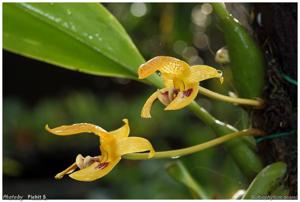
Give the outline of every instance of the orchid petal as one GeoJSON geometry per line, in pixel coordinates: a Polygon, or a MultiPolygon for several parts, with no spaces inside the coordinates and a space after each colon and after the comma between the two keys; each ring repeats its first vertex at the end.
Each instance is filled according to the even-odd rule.
{"type": "Polygon", "coordinates": [[[123,121],[125,124],[121,127],[120,128],[109,132],[109,134],[113,135],[117,138],[121,138],[128,137],[130,132],[130,128],[129,126],[128,119],[123,119],[123,121]]]}
{"type": "Polygon", "coordinates": [[[195,65],[197,66],[192,66],[190,69],[191,73],[185,80],[186,82],[191,83],[197,83],[201,81],[213,78],[219,78],[222,84],[223,79],[221,70],[216,70],[215,68],[205,65],[195,65]]]}
{"type": "Polygon", "coordinates": [[[173,92],[173,88],[165,88],[158,90],[158,94],[157,98],[158,98],[160,102],[166,106],[169,105],[172,99],[170,96],[173,92]]]}
{"type": "Polygon", "coordinates": [[[175,110],[183,108],[191,103],[196,97],[198,93],[198,85],[197,83],[191,86],[191,87],[184,91],[180,91],[176,97],[165,109],[166,110],[175,110]]]}
{"type": "Polygon", "coordinates": [[[167,78],[165,74],[162,74],[162,77],[164,85],[166,88],[173,88],[174,87],[174,83],[172,79],[169,79],[168,76],[167,78]]]}
{"type": "Polygon", "coordinates": [[[140,152],[149,151],[149,158],[153,157],[153,156],[155,152],[151,144],[147,139],[139,137],[127,137],[129,138],[118,140],[117,146],[118,144],[118,154],[121,156],[126,154],[140,152]]]}
{"type": "Polygon", "coordinates": [[[152,106],[154,102],[158,97],[159,92],[158,91],[154,93],[147,99],[147,100],[143,107],[142,111],[141,112],[141,117],[146,118],[151,118],[151,113],[150,113],[152,106]]]}
{"type": "MultiPolygon", "coordinates": [[[[104,138],[100,139],[100,150],[102,155],[101,162],[107,161],[111,161],[111,160],[116,158],[119,157],[119,156],[116,151],[117,151],[117,138],[115,136],[111,135],[108,136],[104,138]]],[[[122,136],[121,139],[123,139],[122,136]]]]}
{"type": "Polygon", "coordinates": [[[139,79],[143,79],[149,76],[158,70],[163,74],[165,74],[168,78],[181,77],[189,74],[189,65],[185,62],[176,58],[167,56],[157,56],[143,64],[139,67],[138,71],[139,79]]]}
{"type": "Polygon", "coordinates": [[[107,135],[107,131],[100,127],[92,124],[86,123],[80,123],[76,124],[70,125],[65,125],[58,127],[50,129],[47,124],[45,127],[45,128],[47,131],[56,135],[63,136],[73,135],[81,133],[93,133],[99,136],[107,135]]]}
{"type": "Polygon", "coordinates": [[[185,85],[182,79],[175,78],[173,79],[174,87],[174,88],[179,89],[181,91],[183,91],[185,89],[185,85]]]}
{"type": "Polygon", "coordinates": [[[55,179],[59,179],[63,178],[64,175],[71,173],[76,170],[78,166],[76,165],[78,164],[74,163],[67,168],[61,172],[57,174],[56,173],[55,179]]]}
{"type": "Polygon", "coordinates": [[[75,172],[69,175],[71,178],[80,181],[93,181],[98,179],[108,174],[117,164],[121,159],[122,158],[116,158],[109,162],[99,163],[101,162],[95,162],[86,168],[83,169],[75,172]]]}

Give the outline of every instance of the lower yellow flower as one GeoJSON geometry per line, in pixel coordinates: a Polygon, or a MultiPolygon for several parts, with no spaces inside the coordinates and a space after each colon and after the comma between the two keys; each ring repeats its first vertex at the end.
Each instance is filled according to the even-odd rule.
{"type": "Polygon", "coordinates": [[[56,135],[62,136],[71,135],[82,133],[93,133],[99,136],[100,140],[100,147],[101,155],[94,157],[88,156],[84,158],[81,154],[77,155],[75,163],[74,163],[66,169],[55,176],[56,179],[61,179],[64,175],[68,174],[72,178],[79,181],[93,181],[102,177],[109,173],[114,167],[121,159],[122,155],[139,152],[149,151],[149,158],[153,157],[155,152],[151,144],[147,139],[139,137],[128,137],[130,130],[129,125],[127,119],[123,119],[125,125],[118,129],[113,131],[108,132],[102,128],[98,126],[92,124],[86,123],[80,123],[71,125],[61,126],[56,128],[50,129],[47,124],[45,129],[56,135]],[[74,172],[78,167],[79,169],[78,171],[74,172]]]}
{"type": "Polygon", "coordinates": [[[158,99],[166,106],[165,110],[175,110],[180,109],[190,104],[196,97],[198,93],[199,82],[205,80],[212,78],[219,78],[222,84],[223,81],[222,72],[212,67],[206,65],[202,65],[190,66],[185,62],[181,60],[172,57],[166,56],[157,56],[139,67],[138,71],[139,79],[143,79],[149,76],[159,70],[164,83],[165,88],[158,90],[150,96],[144,105],[141,114],[142,118],[152,118],[150,113],[153,102],[158,99]]]}

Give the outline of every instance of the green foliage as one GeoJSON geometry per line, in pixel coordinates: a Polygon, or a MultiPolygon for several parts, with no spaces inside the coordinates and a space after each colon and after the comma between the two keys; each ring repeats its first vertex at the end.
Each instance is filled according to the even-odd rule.
{"type": "Polygon", "coordinates": [[[285,163],[281,162],[277,162],[267,166],[257,175],[248,188],[243,198],[244,199],[262,199],[262,197],[266,197],[269,196],[272,191],[279,191],[276,187],[280,185],[281,180],[284,176],[286,172],[287,166],[285,163]]]}
{"type": "Polygon", "coordinates": [[[207,199],[208,197],[201,186],[195,181],[187,169],[182,162],[178,161],[174,162],[172,162],[168,164],[166,168],[167,170],[167,171],[172,178],[188,187],[191,191],[194,197],[197,198],[203,199],[207,199]]]}
{"type": "Polygon", "coordinates": [[[229,51],[230,59],[230,65],[232,72],[236,89],[241,97],[250,98],[254,98],[261,97],[262,95],[264,83],[264,74],[265,68],[264,59],[261,51],[257,45],[243,26],[232,17],[227,11],[225,7],[222,3],[212,3],[214,9],[220,20],[222,28],[224,32],[225,41],[229,51]]]}
{"type": "MultiPolygon", "coordinates": [[[[231,154],[243,173],[251,180],[262,168],[262,163],[260,157],[256,154],[255,147],[254,148],[250,137],[242,137],[241,138],[237,138],[224,143],[225,146],[231,154]]],[[[227,124],[218,120],[207,112],[206,110],[198,105],[194,102],[188,106],[193,112],[219,136],[221,136],[239,131],[237,129],[229,124],[227,124]]]]}
{"type": "Polygon", "coordinates": [[[145,61],[140,54],[123,28],[114,17],[102,5],[94,3],[85,3],[83,4],[73,3],[5,3],[3,9],[4,38],[3,39],[4,48],[10,51],[29,57],[70,69],[96,75],[110,76],[137,79],[137,67],[145,61]]]}
{"type": "MultiPolygon", "coordinates": [[[[228,154],[223,147],[215,147],[185,157],[181,159],[184,164],[189,170],[191,174],[197,182],[201,183],[201,186],[204,187],[207,194],[210,198],[226,198],[231,197],[233,191],[241,188],[242,187],[247,187],[247,181],[242,172],[237,165],[236,161],[228,154]],[[218,180],[218,183],[212,183],[218,180]]],[[[186,145],[192,145],[198,142],[205,142],[213,139],[215,135],[213,131],[209,128],[198,124],[191,127],[186,126],[188,132],[184,140],[186,143],[186,145]]]]}
{"type": "MultiPolygon", "coordinates": [[[[250,179],[252,179],[263,167],[263,165],[260,158],[257,154],[255,150],[254,150],[248,137],[240,137],[242,138],[237,138],[229,141],[225,143],[224,144],[235,160],[244,174],[250,179]]],[[[236,129],[227,125],[227,126],[220,122],[216,121],[213,125],[215,125],[213,127],[216,133],[221,136],[224,135],[237,131],[236,129]]]]}

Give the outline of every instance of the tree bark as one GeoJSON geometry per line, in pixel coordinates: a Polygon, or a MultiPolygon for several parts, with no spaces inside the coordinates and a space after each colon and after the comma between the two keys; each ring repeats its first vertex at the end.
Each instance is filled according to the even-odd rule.
{"type": "Polygon", "coordinates": [[[263,98],[266,102],[266,107],[262,110],[255,110],[252,114],[252,119],[253,127],[266,131],[268,135],[285,132],[289,132],[289,135],[284,136],[277,138],[266,140],[258,144],[259,151],[265,162],[267,164],[277,161],[282,161],[287,163],[288,171],[285,183],[289,189],[289,196],[297,196],[297,83],[293,82],[297,79],[297,3],[258,3],[254,5],[255,19],[253,29],[253,33],[259,44],[263,50],[266,60],[266,75],[265,79],[266,83],[263,98]]]}

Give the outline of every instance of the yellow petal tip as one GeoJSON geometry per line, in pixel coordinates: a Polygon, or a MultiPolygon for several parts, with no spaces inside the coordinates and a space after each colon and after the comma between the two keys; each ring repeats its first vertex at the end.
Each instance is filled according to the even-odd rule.
{"type": "Polygon", "coordinates": [[[151,74],[153,73],[149,72],[149,69],[146,63],[141,65],[140,65],[138,69],[138,79],[144,79],[150,75],[151,74]]]}
{"type": "Polygon", "coordinates": [[[51,132],[51,130],[48,125],[47,123],[45,126],[45,130],[48,130],[46,131],[51,132]]]}
{"type": "Polygon", "coordinates": [[[55,179],[58,180],[62,179],[63,178],[63,174],[62,176],[59,172],[59,174],[55,175],[55,179]]]}
{"type": "Polygon", "coordinates": [[[221,70],[217,70],[217,72],[219,75],[220,83],[222,84],[224,80],[223,73],[221,70]]]}
{"type": "Polygon", "coordinates": [[[165,111],[169,111],[173,109],[170,109],[170,107],[168,107],[164,108],[165,111]]]}
{"type": "Polygon", "coordinates": [[[126,124],[128,124],[129,123],[127,118],[125,118],[121,120],[126,124]]]}
{"type": "Polygon", "coordinates": [[[139,74],[138,77],[138,79],[142,80],[142,79],[146,78],[144,77],[139,74]]]}
{"type": "Polygon", "coordinates": [[[224,82],[224,78],[222,77],[220,77],[220,83],[222,84],[224,82]]]}
{"type": "Polygon", "coordinates": [[[143,118],[151,118],[151,116],[152,115],[148,114],[147,115],[142,113],[141,116],[143,118]]]}
{"type": "Polygon", "coordinates": [[[158,97],[158,91],[155,92],[148,98],[143,107],[141,113],[141,117],[144,118],[151,118],[151,113],[150,113],[152,106],[154,102],[158,97]]]}

